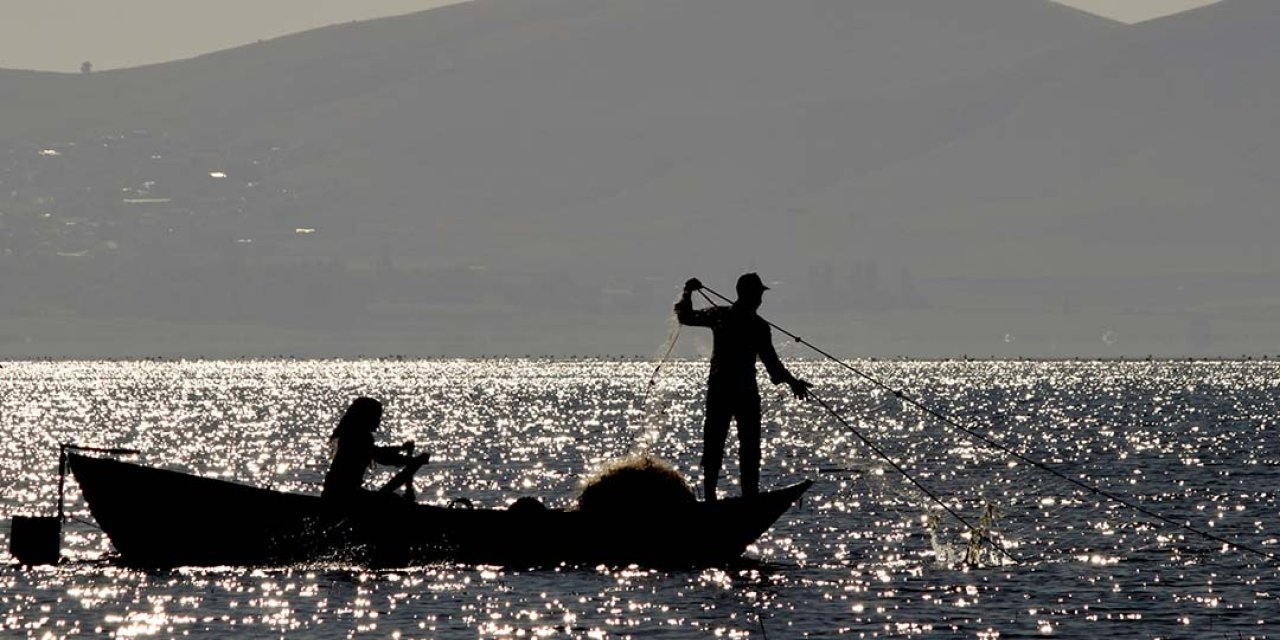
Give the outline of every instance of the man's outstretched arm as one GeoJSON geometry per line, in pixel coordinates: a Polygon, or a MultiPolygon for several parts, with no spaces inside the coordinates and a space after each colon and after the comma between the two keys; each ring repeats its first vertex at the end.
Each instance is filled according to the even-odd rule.
{"type": "Polygon", "coordinates": [[[796,397],[802,399],[807,399],[812,384],[796,377],[784,366],[777,354],[772,342],[772,334],[766,325],[758,350],[759,356],[765,367],[773,384],[787,383],[796,397]]]}

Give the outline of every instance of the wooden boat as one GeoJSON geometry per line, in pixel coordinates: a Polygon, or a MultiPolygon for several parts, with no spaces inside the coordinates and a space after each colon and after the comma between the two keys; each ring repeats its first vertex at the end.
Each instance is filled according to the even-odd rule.
{"type": "Polygon", "coordinates": [[[444,561],[523,567],[606,564],[616,566],[680,567],[721,565],[736,560],[813,484],[809,481],[749,498],[731,498],[714,502],[692,502],[648,512],[627,507],[607,512],[544,509],[539,506],[507,509],[453,508],[414,504],[390,495],[373,494],[356,509],[337,510],[316,496],[286,493],[114,460],[71,453],[68,462],[93,515],[126,564],[151,567],[276,565],[337,562],[392,567],[444,561]]]}

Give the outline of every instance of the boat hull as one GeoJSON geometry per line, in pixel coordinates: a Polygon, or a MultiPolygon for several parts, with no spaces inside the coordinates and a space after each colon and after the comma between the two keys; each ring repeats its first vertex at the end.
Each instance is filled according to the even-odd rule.
{"type": "Polygon", "coordinates": [[[336,509],[318,497],[280,492],[114,460],[71,454],[69,464],[92,513],[126,564],[155,567],[236,565],[263,566],[321,562],[359,563],[380,566],[402,566],[443,561],[525,567],[568,565],[708,566],[736,561],[812,484],[808,481],[751,498],[732,498],[711,503],[697,502],[648,511],[625,508],[605,513],[533,509],[474,509],[416,505],[388,496],[372,494],[356,508],[336,509]]]}

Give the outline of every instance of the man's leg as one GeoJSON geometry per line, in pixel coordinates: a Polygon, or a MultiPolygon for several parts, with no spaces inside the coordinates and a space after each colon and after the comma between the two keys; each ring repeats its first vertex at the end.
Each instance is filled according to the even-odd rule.
{"type": "Polygon", "coordinates": [[[722,464],[724,447],[732,412],[712,394],[708,394],[704,424],[704,432],[703,453],[701,463],[704,474],[704,496],[706,501],[716,501],[716,488],[722,464]]]}
{"type": "Polygon", "coordinates": [[[735,412],[739,443],[739,459],[740,463],[742,492],[745,497],[758,495],[761,458],[761,417],[759,396],[742,398],[735,412]]]}

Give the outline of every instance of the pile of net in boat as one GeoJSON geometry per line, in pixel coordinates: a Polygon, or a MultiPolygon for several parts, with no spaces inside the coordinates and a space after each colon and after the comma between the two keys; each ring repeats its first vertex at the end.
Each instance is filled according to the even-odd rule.
{"type": "Polygon", "coordinates": [[[693,492],[678,471],[671,465],[648,454],[630,456],[610,462],[584,481],[577,503],[578,510],[602,512],[663,510],[677,505],[692,503],[696,500],[693,492]]]}

